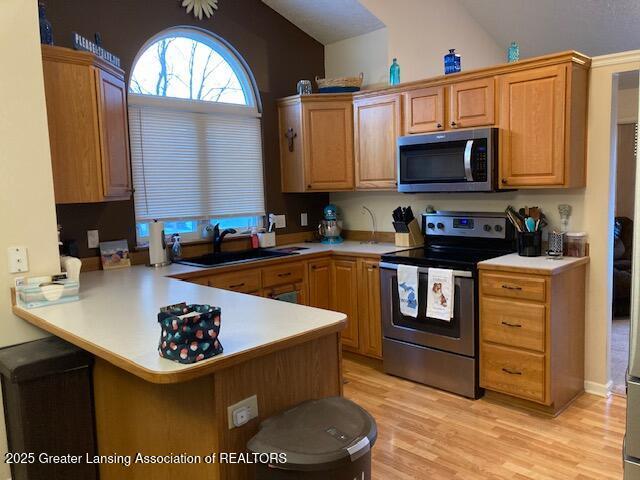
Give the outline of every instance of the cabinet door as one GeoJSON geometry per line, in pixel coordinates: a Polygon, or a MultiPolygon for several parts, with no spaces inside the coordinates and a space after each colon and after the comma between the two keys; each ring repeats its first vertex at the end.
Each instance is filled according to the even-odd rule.
{"type": "Polygon", "coordinates": [[[314,307],[326,309],[331,309],[332,305],[331,297],[333,280],[332,269],[332,263],[330,259],[321,259],[323,260],[310,261],[308,265],[308,289],[309,293],[308,304],[314,307]]]}
{"type": "Polygon", "coordinates": [[[361,260],[358,273],[358,312],[360,320],[360,336],[359,340],[360,351],[362,354],[382,359],[381,307],[380,302],[380,278],[378,261],[374,260],[361,260]]]}
{"type": "Polygon", "coordinates": [[[358,324],[358,291],[357,264],[356,260],[334,260],[334,267],[333,298],[333,309],[347,315],[347,326],[342,332],[341,338],[343,345],[357,349],[359,345],[358,324]]]}
{"type": "Polygon", "coordinates": [[[491,125],[495,124],[495,81],[493,77],[483,79],[454,83],[450,88],[450,128],[461,128],[491,125]]]}
{"type": "Polygon", "coordinates": [[[279,121],[279,139],[280,155],[281,177],[281,186],[283,192],[305,192],[302,140],[301,117],[301,105],[299,101],[295,103],[286,103],[279,105],[278,109],[279,121]]]}
{"type": "Polygon", "coordinates": [[[352,101],[345,101],[317,102],[309,101],[303,103],[303,133],[304,141],[306,190],[311,191],[322,191],[351,190],[354,186],[353,159],[353,124],[352,101]]]}
{"type": "Polygon", "coordinates": [[[403,93],[404,127],[404,134],[423,133],[436,131],[444,129],[444,101],[445,91],[444,87],[430,87],[403,93]]]}
{"type": "Polygon", "coordinates": [[[502,188],[548,186],[563,186],[565,179],[565,118],[566,65],[559,65],[534,69],[505,75],[499,77],[500,106],[500,180],[502,188]]]}
{"type": "Polygon", "coordinates": [[[57,204],[103,202],[101,182],[100,148],[97,107],[96,102],[96,77],[89,66],[63,61],[53,55],[58,51],[55,47],[43,46],[43,67],[50,147],[55,198],[57,204]]]}
{"type": "Polygon", "coordinates": [[[126,95],[126,87],[123,81],[107,72],[96,69],[98,89],[98,110],[101,134],[100,139],[101,147],[103,191],[105,197],[129,198],[131,193],[131,182],[126,95]]]}
{"type": "Polygon", "coordinates": [[[392,95],[354,101],[355,175],[357,189],[395,189],[397,184],[396,174],[397,166],[397,154],[396,141],[400,133],[400,95],[392,95]]]}

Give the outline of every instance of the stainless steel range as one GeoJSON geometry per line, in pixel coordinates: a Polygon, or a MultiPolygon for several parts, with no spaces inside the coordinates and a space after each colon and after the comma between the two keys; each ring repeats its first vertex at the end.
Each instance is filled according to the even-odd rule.
{"type": "Polygon", "coordinates": [[[478,398],[482,393],[478,385],[478,303],[477,262],[514,252],[513,229],[503,213],[457,212],[436,212],[422,215],[422,228],[425,235],[425,247],[406,250],[383,255],[380,263],[383,341],[383,366],[386,373],[409,379],[471,398],[478,398]],[[449,269],[453,270],[454,288],[453,316],[448,322],[426,316],[428,273],[430,267],[449,269]],[[418,314],[416,318],[403,315],[400,310],[397,275],[398,264],[418,266],[418,314]]]}

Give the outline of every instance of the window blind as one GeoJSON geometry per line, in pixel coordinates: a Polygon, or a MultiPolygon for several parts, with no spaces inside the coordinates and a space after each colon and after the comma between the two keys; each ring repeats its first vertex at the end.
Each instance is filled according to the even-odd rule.
{"type": "Polygon", "coordinates": [[[249,107],[230,108],[226,106],[216,109],[214,104],[209,112],[200,105],[190,111],[184,109],[185,102],[179,102],[180,108],[164,107],[153,101],[147,103],[139,100],[129,105],[130,135],[136,221],[217,218],[235,216],[264,216],[264,196],[262,150],[260,120],[256,109],[249,107]]]}

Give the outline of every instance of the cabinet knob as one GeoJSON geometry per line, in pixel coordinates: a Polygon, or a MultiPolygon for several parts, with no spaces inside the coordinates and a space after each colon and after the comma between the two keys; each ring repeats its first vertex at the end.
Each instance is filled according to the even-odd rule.
{"type": "Polygon", "coordinates": [[[502,184],[507,184],[507,179],[504,179],[504,177],[501,181],[502,184]]]}
{"type": "Polygon", "coordinates": [[[436,128],[440,129],[442,128],[442,124],[438,123],[437,122],[436,128]]]}
{"type": "Polygon", "coordinates": [[[308,189],[311,189],[312,187],[311,183],[310,185],[309,183],[307,186],[308,189]]]}
{"type": "Polygon", "coordinates": [[[451,127],[456,127],[457,125],[458,124],[454,121],[453,121],[450,123],[451,127]]]}

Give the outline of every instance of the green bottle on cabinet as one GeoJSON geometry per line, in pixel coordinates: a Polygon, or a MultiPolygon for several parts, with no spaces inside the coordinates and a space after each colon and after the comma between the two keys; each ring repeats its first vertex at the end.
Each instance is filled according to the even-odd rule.
{"type": "Polygon", "coordinates": [[[398,85],[400,82],[400,67],[398,63],[396,58],[393,58],[393,59],[392,63],[390,67],[390,71],[389,84],[392,85],[398,85]]]}

